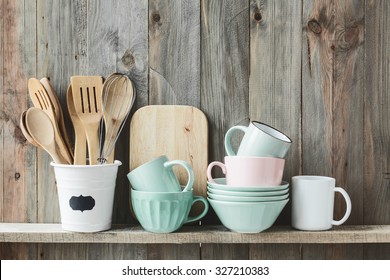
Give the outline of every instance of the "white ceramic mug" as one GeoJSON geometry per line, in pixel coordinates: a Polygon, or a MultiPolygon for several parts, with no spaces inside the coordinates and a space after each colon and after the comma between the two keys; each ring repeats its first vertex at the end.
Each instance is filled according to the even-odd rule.
{"type": "Polygon", "coordinates": [[[351,212],[351,201],[349,196],[344,189],[335,186],[335,179],[330,177],[318,176],[294,176],[292,179],[292,227],[301,230],[328,230],[334,225],[341,225],[347,220],[351,212]],[[337,221],[333,219],[334,209],[334,197],[335,192],[341,193],[346,202],[346,211],[343,218],[337,221]]]}
{"type": "Polygon", "coordinates": [[[227,132],[225,136],[225,148],[228,156],[246,156],[269,157],[273,157],[284,158],[286,155],[290,147],[292,142],[290,138],[281,132],[263,123],[252,121],[248,127],[244,126],[232,126],[227,132]],[[238,148],[237,155],[233,150],[231,143],[231,138],[233,133],[238,130],[243,131],[245,134],[238,148]]]}

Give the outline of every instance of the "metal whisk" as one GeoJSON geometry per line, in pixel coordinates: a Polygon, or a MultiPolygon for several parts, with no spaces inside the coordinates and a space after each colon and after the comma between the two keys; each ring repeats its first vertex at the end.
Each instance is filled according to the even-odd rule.
{"type": "Polygon", "coordinates": [[[103,118],[100,125],[99,140],[99,149],[100,153],[99,160],[100,164],[107,163],[112,163],[114,158],[114,151],[115,145],[122,130],[132,107],[136,96],[136,92],[130,79],[126,75],[115,73],[109,76],[103,84],[102,95],[102,104],[103,118]]]}

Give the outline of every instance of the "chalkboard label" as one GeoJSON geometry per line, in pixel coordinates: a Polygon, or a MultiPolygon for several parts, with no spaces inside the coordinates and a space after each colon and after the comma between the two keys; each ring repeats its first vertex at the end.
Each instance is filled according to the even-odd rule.
{"type": "Polygon", "coordinates": [[[93,197],[80,195],[81,196],[75,197],[77,196],[72,196],[70,200],[69,199],[69,204],[72,209],[76,211],[78,211],[78,210],[82,212],[87,210],[91,210],[93,209],[95,205],[95,201],[93,197]]]}

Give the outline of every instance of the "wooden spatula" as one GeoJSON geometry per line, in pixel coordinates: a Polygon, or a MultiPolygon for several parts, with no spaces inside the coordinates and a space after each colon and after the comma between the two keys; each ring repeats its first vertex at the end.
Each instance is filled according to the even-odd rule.
{"type": "Polygon", "coordinates": [[[103,80],[101,76],[71,76],[71,84],[73,96],[73,99],[75,110],[84,128],[88,145],[88,152],[90,164],[97,164],[99,155],[99,139],[98,135],[99,125],[102,117],[101,98],[103,80]]]}
{"type": "Polygon", "coordinates": [[[28,88],[31,99],[35,107],[41,109],[47,114],[51,121],[53,126],[55,137],[55,142],[57,146],[57,150],[62,156],[68,164],[72,164],[73,160],[72,155],[67,146],[61,134],[55,115],[53,105],[45,89],[39,80],[35,78],[30,78],[28,82],[28,88]]]}
{"type": "Polygon", "coordinates": [[[74,104],[73,97],[72,88],[69,84],[67,91],[67,95],[66,95],[68,111],[74,128],[75,133],[74,150],[74,165],[86,165],[87,149],[87,142],[84,128],[77,114],[74,104]]]}
{"type": "MultiPolygon", "coordinates": [[[[208,125],[206,117],[203,112],[196,108],[191,106],[165,105],[144,106],[136,111],[132,118],[130,126],[130,157],[129,161],[131,170],[152,159],[162,155],[167,155],[170,160],[180,159],[186,161],[192,166],[195,177],[193,190],[195,195],[201,195],[206,197],[207,185],[207,178],[206,173],[208,162],[208,125]]],[[[179,182],[183,185],[187,180],[187,175],[185,170],[179,168],[174,170],[178,176],[179,182]]],[[[198,205],[194,205],[193,214],[200,214],[202,209],[198,208],[198,205]]]]}

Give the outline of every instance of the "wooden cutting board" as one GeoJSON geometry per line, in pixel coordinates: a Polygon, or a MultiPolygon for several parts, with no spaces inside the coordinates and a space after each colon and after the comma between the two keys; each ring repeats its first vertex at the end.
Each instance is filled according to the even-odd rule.
{"type": "MultiPolygon", "coordinates": [[[[174,105],[149,105],[141,108],[134,113],[130,125],[130,171],[144,163],[153,159],[161,155],[165,155],[171,160],[179,159],[188,162],[192,167],[195,175],[194,188],[194,195],[200,195],[206,197],[207,187],[207,179],[206,172],[208,164],[208,125],[206,116],[202,111],[192,106],[174,105]]],[[[182,167],[173,167],[181,185],[185,185],[187,181],[187,173],[182,167]]],[[[195,204],[191,213],[193,215],[200,213],[203,208],[200,204],[195,204]]]]}

